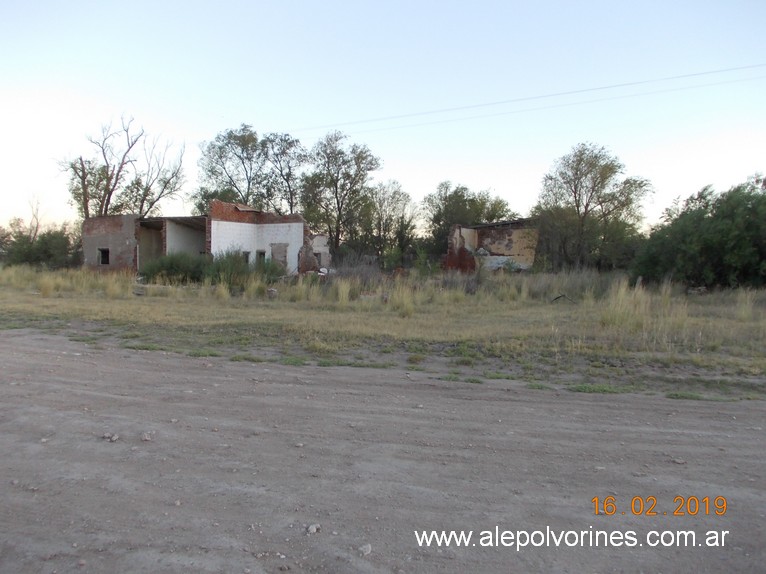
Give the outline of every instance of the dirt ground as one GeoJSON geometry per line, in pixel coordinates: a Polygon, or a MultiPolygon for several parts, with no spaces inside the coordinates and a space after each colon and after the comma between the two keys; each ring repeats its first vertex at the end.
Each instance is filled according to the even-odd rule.
{"type": "Polygon", "coordinates": [[[766,561],[766,408],[761,400],[727,402],[671,399],[641,394],[588,394],[527,388],[523,381],[492,380],[480,385],[439,380],[433,373],[402,368],[304,367],[230,361],[222,357],[191,358],[182,354],[129,350],[110,343],[93,346],[50,332],[23,329],[0,332],[0,572],[233,572],[425,573],[434,572],[696,572],[764,572],[766,561]],[[585,545],[483,547],[479,534],[499,531],[586,531],[585,545]],[[472,530],[472,547],[419,547],[414,531],[472,530]],[[650,547],[645,538],[650,531],[695,531],[698,547],[650,547]],[[590,547],[586,536],[594,531],[635,532],[636,546],[590,547]],[[710,498],[696,515],[673,516],[676,496],[710,498]],[[656,498],[655,516],[632,515],[632,498],[656,498]],[[592,498],[614,496],[616,513],[595,515],[592,498]],[[723,546],[705,547],[707,531],[728,531],[723,546]],[[727,498],[726,515],[715,516],[715,497],[727,498]]]}

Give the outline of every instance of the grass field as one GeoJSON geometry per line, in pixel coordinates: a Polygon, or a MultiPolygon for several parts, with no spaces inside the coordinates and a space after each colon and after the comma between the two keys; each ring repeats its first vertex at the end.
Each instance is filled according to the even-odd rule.
{"type": "Polygon", "coordinates": [[[105,337],[117,338],[125,348],[177,352],[197,357],[224,356],[236,361],[268,361],[320,367],[340,365],[379,368],[405,363],[410,369],[431,372],[440,380],[478,383],[501,378],[522,380],[543,391],[563,388],[584,393],[661,392],[674,399],[763,398],[766,378],[766,295],[763,291],[727,290],[688,296],[680,286],[668,283],[656,288],[630,285],[623,275],[588,272],[552,274],[446,275],[392,279],[380,275],[336,276],[324,283],[304,278],[268,286],[255,277],[235,296],[226,285],[138,285],[131,274],[97,274],[83,270],[48,272],[21,267],[0,268],[0,329],[33,327],[59,330],[95,346],[105,337]]]}

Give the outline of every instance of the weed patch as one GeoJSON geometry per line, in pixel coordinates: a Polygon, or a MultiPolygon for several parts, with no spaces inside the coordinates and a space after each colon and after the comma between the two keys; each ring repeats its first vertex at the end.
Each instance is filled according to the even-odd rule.
{"type": "Polygon", "coordinates": [[[684,400],[706,400],[703,396],[697,393],[685,391],[674,391],[672,392],[668,392],[665,394],[666,398],[684,400]]]}
{"type": "Polygon", "coordinates": [[[267,362],[267,359],[251,355],[243,354],[238,354],[230,357],[230,360],[236,362],[247,362],[258,363],[267,362]]]}
{"type": "Polygon", "coordinates": [[[159,344],[144,342],[138,342],[134,343],[131,343],[124,345],[125,348],[134,350],[151,351],[167,351],[168,349],[159,344]]]}
{"type": "Polygon", "coordinates": [[[284,365],[291,366],[304,366],[308,363],[305,358],[297,356],[284,356],[279,362],[284,365]]]}
{"type": "Polygon", "coordinates": [[[535,382],[531,382],[524,386],[529,389],[538,390],[551,390],[554,388],[550,386],[542,383],[535,382]]]}
{"type": "Polygon", "coordinates": [[[624,392],[624,390],[609,384],[581,383],[577,384],[568,385],[567,389],[573,392],[607,394],[611,394],[624,392]]]}
{"type": "Polygon", "coordinates": [[[209,349],[196,349],[188,352],[187,355],[191,357],[216,357],[221,356],[221,353],[217,351],[209,349]]]}

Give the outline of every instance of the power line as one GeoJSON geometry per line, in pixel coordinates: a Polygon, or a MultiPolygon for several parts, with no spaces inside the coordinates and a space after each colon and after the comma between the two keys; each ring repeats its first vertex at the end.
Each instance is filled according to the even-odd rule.
{"type": "Polygon", "coordinates": [[[572,102],[493,113],[442,119],[432,121],[358,130],[351,132],[355,134],[370,133],[449,123],[524,113],[536,111],[569,107],[601,102],[641,97],[649,95],[685,91],[714,86],[764,79],[766,75],[749,78],[731,80],[674,88],[644,92],[572,102]]]}
{"type": "MultiPolygon", "coordinates": [[[[508,104],[525,102],[613,89],[664,82],[683,79],[766,67],[766,64],[755,64],[755,65],[736,67],[664,77],[660,78],[621,83],[533,96],[522,97],[498,101],[424,111],[359,120],[302,128],[295,130],[296,132],[336,128],[369,123],[374,123],[429,115],[433,115],[508,104]]],[[[704,87],[717,84],[706,84],[698,87],[704,87]]],[[[444,121],[457,121],[455,120],[440,120],[444,121]]],[[[679,90],[687,88],[676,88],[679,90]]]]}

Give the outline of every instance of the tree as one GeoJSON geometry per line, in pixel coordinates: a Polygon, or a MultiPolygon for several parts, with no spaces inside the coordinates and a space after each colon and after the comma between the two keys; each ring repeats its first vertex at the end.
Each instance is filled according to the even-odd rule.
{"type": "Polygon", "coordinates": [[[132,125],[133,121],[123,119],[120,128],[112,129],[111,125],[103,126],[100,138],[87,138],[96,148],[96,156],[87,160],[83,155],[63,163],[63,169],[70,175],[69,188],[72,202],[83,219],[93,217],[125,213],[134,213],[142,217],[157,212],[160,200],[178,195],[183,182],[182,162],[183,149],[174,160],[168,158],[170,143],[162,147],[157,139],[148,143],[143,129],[135,130],[132,125]],[[141,147],[144,153],[139,156],[138,151],[141,147]]]}
{"type": "Polygon", "coordinates": [[[756,176],[722,194],[717,194],[709,185],[681,203],[677,202],[665,212],[663,223],[655,227],[637,257],[633,270],[635,276],[641,276],[648,281],[659,281],[669,278],[694,286],[718,286],[727,287],[748,286],[757,288],[766,285],[766,189],[761,178],[756,176]]]}
{"type": "Polygon", "coordinates": [[[368,205],[368,185],[371,173],[380,167],[380,161],[365,145],[357,144],[345,145],[346,136],[339,132],[333,132],[328,134],[314,146],[310,154],[311,171],[303,177],[302,202],[304,209],[304,216],[313,227],[328,233],[331,249],[336,253],[342,241],[356,232],[359,215],[368,205]]]}
{"type": "Polygon", "coordinates": [[[231,200],[260,209],[264,208],[266,203],[262,191],[264,176],[265,157],[257,133],[248,124],[242,124],[237,130],[230,129],[218,134],[212,142],[204,142],[201,147],[202,155],[198,163],[200,170],[200,189],[190,197],[195,201],[195,210],[199,213],[207,213],[209,204],[209,200],[215,198],[231,200]]]}
{"type": "Polygon", "coordinates": [[[5,261],[7,253],[7,251],[11,244],[12,240],[12,235],[10,230],[0,225],[0,262],[5,261]]]}
{"type": "Polygon", "coordinates": [[[446,252],[449,233],[453,225],[458,224],[467,226],[501,221],[518,217],[516,213],[511,210],[506,201],[498,197],[491,197],[487,191],[477,193],[471,192],[466,186],[458,185],[453,187],[451,182],[445,181],[439,184],[435,192],[426,196],[423,201],[423,205],[429,237],[426,242],[428,251],[433,255],[438,255],[446,252]]]}
{"type": "Polygon", "coordinates": [[[197,191],[191,195],[197,213],[207,213],[211,199],[241,203],[260,209],[273,211],[279,214],[294,213],[299,209],[301,171],[307,160],[307,153],[299,141],[288,134],[271,133],[261,137],[248,124],[242,124],[237,130],[230,129],[218,134],[215,139],[202,145],[202,156],[199,161],[200,173],[200,185],[197,191]]]}
{"type": "Polygon", "coordinates": [[[398,266],[402,265],[404,256],[412,246],[415,238],[417,212],[410,196],[403,190],[398,182],[392,180],[368,188],[366,201],[357,216],[357,244],[351,246],[358,252],[376,256],[384,267],[398,266]]]}
{"type": "Polygon", "coordinates": [[[133,178],[123,189],[117,200],[114,210],[119,213],[135,213],[143,217],[158,212],[158,204],[162,199],[177,196],[180,192],[184,179],[182,168],[183,149],[182,148],[177,159],[173,160],[168,159],[170,144],[161,145],[157,139],[149,143],[144,138],[143,147],[143,169],[134,173],[133,178]]]}
{"type": "Polygon", "coordinates": [[[56,269],[78,264],[78,239],[65,224],[57,228],[41,229],[36,208],[29,223],[25,223],[21,218],[14,218],[10,223],[8,231],[0,228],[0,237],[2,260],[9,265],[25,264],[56,269]]]}
{"type": "Polygon", "coordinates": [[[271,133],[266,135],[262,141],[262,149],[266,160],[265,195],[269,204],[278,213],[295,213],[299,207],[300,196],[301,170],[308,160],[308,154],[299,141],[288,134],[271,133]]]}
{"type": "Polygon", "coordinates": [[[625,257],[620,244],[629,240],[634,241],[637,235],[637,226],[641,219],[641,201],[652,190],[649,181],[638,177],[621,178],[624,171],[624,165],[603,147],[584,142],[574,147],[570,153],[557,160],[552,169],[543,179],[543,188],[532,214],[538,221],[541,240],[537,254],[555,269],[586,266],[613,267],[625,257]]]}

